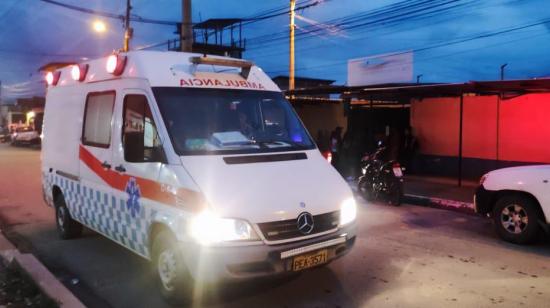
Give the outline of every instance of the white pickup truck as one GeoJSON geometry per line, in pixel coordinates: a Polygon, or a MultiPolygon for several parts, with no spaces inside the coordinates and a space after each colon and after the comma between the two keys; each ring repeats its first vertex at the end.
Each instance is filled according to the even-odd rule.
{"type": "Polygon", "coordinates": [[[494,219],[496,229],[498,233],[504,240],[519,244],[525,244],[534,241],[541,230],[550,231],[550,165],[537,165],[530,166],[507,168],[492,171],[486,174],[481,178],[479,187],[474,195],[474,205],[477,213],[489,215],[494,219]]]}

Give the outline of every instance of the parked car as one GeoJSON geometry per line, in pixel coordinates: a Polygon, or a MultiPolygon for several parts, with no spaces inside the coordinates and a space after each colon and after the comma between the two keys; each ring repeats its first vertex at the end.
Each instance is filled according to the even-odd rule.
{"type": "Polygon", "coordinates": [[[6,128],[0,127],[0,143],[2,143],[9,142],[11,138],[9,130],[6,128]]]}
{"type": "Polygon", "coordinates": [[[488,215],[492,217],[497,232],[501,238],[512,243],[525,244],[534,241],[541,230],[549,232],[550,226],[550,165],[517,167],[501,169],[487,173],[481,178],[479,187],[474,195],[474,206],[477,213],[488,215]]]}
{"type": "Polygon", "coordinates": [[[17,128],[15,132],[11,135],[11,144],[15,146],[22,145],[40,144],[41,139],[40,138],[40,134],[38,131],[34,130],[30,127],[19,127],[21,128],[17,128]]]}

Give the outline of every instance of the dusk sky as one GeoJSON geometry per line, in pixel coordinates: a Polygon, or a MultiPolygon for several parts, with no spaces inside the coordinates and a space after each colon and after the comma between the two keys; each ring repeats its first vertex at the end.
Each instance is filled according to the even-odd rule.
{"type": "MultiPolygon", "coordinates": [[[[413,74],[423,74],[422,82],[458,82],[499,79],[499,65],[507,63],[506,78],[513,79],[550,76],[550,3],[546,0],[415,0],[411,1],[353,0],[325,0],[315,6],[299,11],[296,47],[297,76],[333,79],[339,84],[346,84],[347,59],[413,50],[413,74]]],[[[8,101],[21,97],[43,94],[42,75],[36,70],[43,64],[54,61],[74,61],[103,56],[121,47],[123,34],[122,21],[83,13],[38,0],[0,0],[0,80],[2,84],[2,100],[8,101]],[[101,34],[93,32],[91,25],[96,18],[107,22],[108,32],[101,34]]],[[[243,35],[247,40],[246,58],[254,61],[272,76],[288,74],[288,16],[284,15],[245,25],[243,35]]],[[[193,2],[193,22],[214,18],[249,18],[273,9],[284,12],[287,0],[247,0],[233,1],[197,0],[193,2]]],[[[133,0],[133,14],[143,18],[173,21],[181,20],[181,0],[133,0]]],[[[175,26],[150,24],[134,22],[135,35],[132,44],[133,48],[161,42],[175,38],[175,26]]],[[[115,14],[124,14],[125,0],[56,0],[59,2],[115,14]]],[[[307,0],[298,0],[298,7],[315,2],[307,0]]]]}

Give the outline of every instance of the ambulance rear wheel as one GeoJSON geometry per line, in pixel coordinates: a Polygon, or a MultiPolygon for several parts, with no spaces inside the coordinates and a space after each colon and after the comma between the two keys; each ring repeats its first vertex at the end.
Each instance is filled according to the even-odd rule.
{"type": "Polygon", "coordinates": [[[177,240],[171,232],[164,230],[155,237],[152,248],[152,265],[156,280],[162,295],[169,302],[175,304],[186,304],[191,302],[193,290],[195,284],[185,265],[182,253],[178,246],[177,240]]]}
{"type": "Polygon", "coordinates": [[[81,236],[83,227],[79,222],[73,220],[66,205],[63,195],[59,194],[55,201],[56,223],[57,228],[59,235],[62,239],[69,239],[76,238],[81,236]]]}

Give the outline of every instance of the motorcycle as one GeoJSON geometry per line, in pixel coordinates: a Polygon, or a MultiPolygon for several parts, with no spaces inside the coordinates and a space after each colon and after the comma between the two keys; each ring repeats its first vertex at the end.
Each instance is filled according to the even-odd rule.
{"type": "Polygon", "coordinates": [[[358,181],[358,190],[367,201],[381,200],[395,206],[400,206],[403,196],[403,170],[399,162],[392,160],[386,162],[383,158],[386,148],[381,146],[374,153],[363,156],[361,160],[361,175],[358,181]]]}

